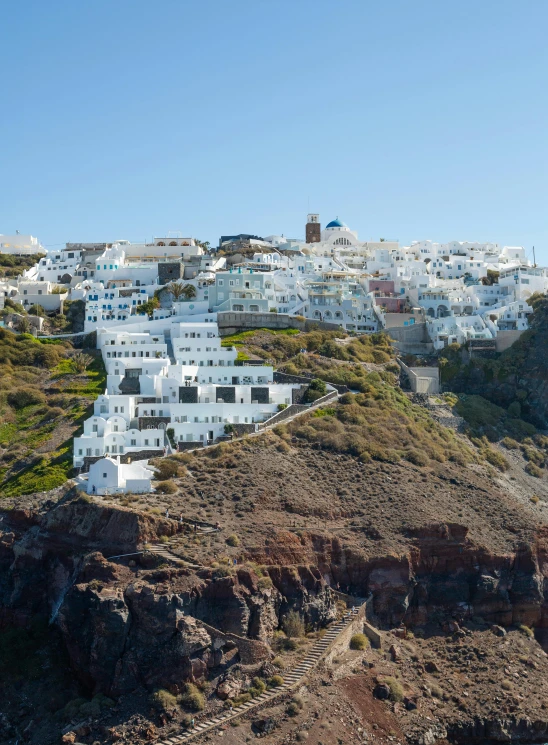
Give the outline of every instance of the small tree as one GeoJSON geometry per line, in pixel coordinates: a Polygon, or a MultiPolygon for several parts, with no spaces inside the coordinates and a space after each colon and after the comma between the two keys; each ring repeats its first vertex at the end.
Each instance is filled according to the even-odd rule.
{"type": "Polygon", "coordinates": [[[45,317],[45,309],[39,304],[32,304],[27,312],[31,315],[32,315],[40,317],[45,317]]]}
{"type": "Polygon", "coordinates": [[[17,326],[17,330],[21,333],[30,333],[31,329],[31,325],[30,322],[27,317],[23,317],[18,321],[17,326]]]}
{"type": "Polygon", "coordinates": [[[175,302],[179,301],[185,294],[183,284],[180,282],[173,282],[169,284],[167,288],[175,302]]]}
{"type": "Polygon", "coordinates": [[[287,636],[291,638],[296,638],[304,636],[305,632],[305,625],[302,617],[297,611],[290,611],[283,619],[282,625],[287,636]]]}
{"type": "Polygon", "coordinates": [[[313,379],[310,384],[307,390],[303,399],[304,403],[312,403],[325,395],[327,390],[326,384],[323,380],[319,379],[313,379]]]}
{"type": "Polygon", "coordinates": [[[85,372],[89,366],[93,362],[93,358],[91,355],[80,352],[78,352],[71,358],[71,365],[74,372],[81,374],[85,372]]]}
{"type": "Polygon", "coordinates": [[[193,285],[189,284],[186,284],[183,288],[183,296],[187,301],[195,298],[197,294],[196,289],[193,285]]]}

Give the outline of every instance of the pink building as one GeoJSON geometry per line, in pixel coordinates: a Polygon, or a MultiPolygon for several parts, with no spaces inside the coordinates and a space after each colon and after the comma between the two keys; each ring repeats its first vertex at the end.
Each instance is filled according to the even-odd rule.
{"type": "Polygon", "coordinates": [[[374,292],[376,297],[386,296],[390,296],[394,295],[395,291],[394,280],[369,279],[369,292],[374,292]]]}

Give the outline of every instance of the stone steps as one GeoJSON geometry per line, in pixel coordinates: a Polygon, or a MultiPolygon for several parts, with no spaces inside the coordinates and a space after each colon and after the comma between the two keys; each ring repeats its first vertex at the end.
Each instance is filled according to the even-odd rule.
{"type": "MultiPolygon", "coordinates": [[[[155,745],[174,745],[198,737],[205,732],[213,730],[225,723],[285,693],[296,685],[309,672],[314,669],[329,647],[354,619],[359,609],[354,607],[312,647],[304,659],[294,668],[286,673],[283,685],[265,692],[253,700],[217,716],[199,723],[191,730],[161,741],[157,741],[155,745]]],[[[157,553],[168,555],[170,554],[161,544],[157,553]]]]}

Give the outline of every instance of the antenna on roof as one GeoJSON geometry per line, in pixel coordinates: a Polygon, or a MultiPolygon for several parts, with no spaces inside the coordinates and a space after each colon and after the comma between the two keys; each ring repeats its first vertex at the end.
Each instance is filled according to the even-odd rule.
{"type": "Polygon", "coordinates": [[[534,263],[534,267],[535,269],[537,265],[536,265],[535,248],[533,245],[533,255],[534,263]]]}

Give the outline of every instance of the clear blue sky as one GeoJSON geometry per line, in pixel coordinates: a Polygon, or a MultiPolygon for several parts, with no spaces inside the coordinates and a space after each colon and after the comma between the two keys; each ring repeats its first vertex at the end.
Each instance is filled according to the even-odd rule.
{"type": "Polygon", "coordinates": [[[2,114],[0,118],[0,233],[31,232],[49,245],[78,240],[141,240],[176,230],[216,243],[220,233],[247,232],[303,236],[306,211],[319,212],[323,224],[338,215],[365,238],[492,240],[511,245],[536,246],[542,261],[548,262],[548,43],[548,2],[544,0],[347,0],[64,0],[6,0],[0,21],[2,114]]]}

